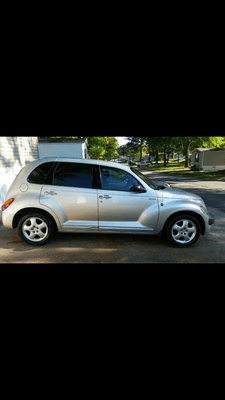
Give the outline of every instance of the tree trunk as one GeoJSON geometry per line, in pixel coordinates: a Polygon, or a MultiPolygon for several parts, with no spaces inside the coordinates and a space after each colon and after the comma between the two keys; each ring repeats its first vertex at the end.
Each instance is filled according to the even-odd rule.
{"type": "Polygon", "coordinates": [[[164,148],[164,167],[166,167],[166,148],[164,148]]]}
{"type": "Polygon", "coordinates": [[[179,152],[178,154],[178,163],[179,161],[179,152]]]}
{"type": "Polygon", "coordinates": [[[187,148],[185,155],[185,167],[189,167],[189,153],[190,143],[190,139],[188,138],[186,138],[186,142],[187,148]]]}
{"type": "Polygon", "coordinates": [[[156,160],[156,164],[158,164],[158,151],[156,151],[156,158],[155,156],[156,160]]]}

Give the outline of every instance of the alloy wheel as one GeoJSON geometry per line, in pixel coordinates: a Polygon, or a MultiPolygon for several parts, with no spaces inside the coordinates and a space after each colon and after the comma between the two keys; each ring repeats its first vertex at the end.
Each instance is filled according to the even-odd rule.
{"type": "Polygon", "coordinates": [[[193,240],[195,237],[197,233],[197,228],[195,224],[192,220],[186,219],[182,219],[175,222],[171,229],[171,235],[175,242],[179,243],[180,244],[186,244],[193,240]]]}
{"type": "Polygon", "coordinates": [[[22,232],[25,237],[29,240],[33,242],[38,242],[42,241],[47,237],[48,233],[48,226],[44,220],[43,220],[39,217],[31,217],[27,219],[23,222],[22,228],[22,232]]]}

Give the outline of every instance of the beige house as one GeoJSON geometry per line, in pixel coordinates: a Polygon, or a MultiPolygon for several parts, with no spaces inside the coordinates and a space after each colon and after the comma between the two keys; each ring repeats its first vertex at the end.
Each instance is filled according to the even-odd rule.
{"type": "Polygon", "coordinates": [[[194,165],[202,167],[204,171],[217,170],[224,170],[225,168],[225,148],[196,148],[196,149],[192,151],[191,163],[192,167],[194,165]]]}
{"type": "Polygon", "coordinates": [[[20,171],[27,163],[39,158],[38,151],[38,137],[9,137],[5,137],[1,136],[0,139],[0,223],[1,221],[1,205],[5,202],[7,193],[9,189],[15,178],[20,171]]]}

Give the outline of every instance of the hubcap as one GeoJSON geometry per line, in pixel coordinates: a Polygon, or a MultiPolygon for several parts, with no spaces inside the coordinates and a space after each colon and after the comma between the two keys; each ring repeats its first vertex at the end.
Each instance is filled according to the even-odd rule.
{"type": "Polygon", "coordinates": [[[29,218],[23,223],[22,230],[24,236],[31,241],[35,242],[44,240],[46,237],[48,233],[48,227],[46,223],[40,218],[39,218],[31,217],[33,218],[29,218]]]}
{"type": "Polygon", "coordinates": [[[174,240],[178,243],[185,244],[189,242],[194,239],[195,235],[196,237],[197,230],[196,226],[193,221],[186,219],[181,219],[174,224],[171,230],[171,233],[174,240]]]}

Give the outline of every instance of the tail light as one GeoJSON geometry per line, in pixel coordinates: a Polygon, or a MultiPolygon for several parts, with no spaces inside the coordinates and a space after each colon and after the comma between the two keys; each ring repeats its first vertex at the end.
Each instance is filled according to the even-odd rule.
{"type": "Polygon", "coordinates": [[[1,206],[2,211],[6,210],[14,200],[14,198],[12,198],[8,200],[1,206]]]}

